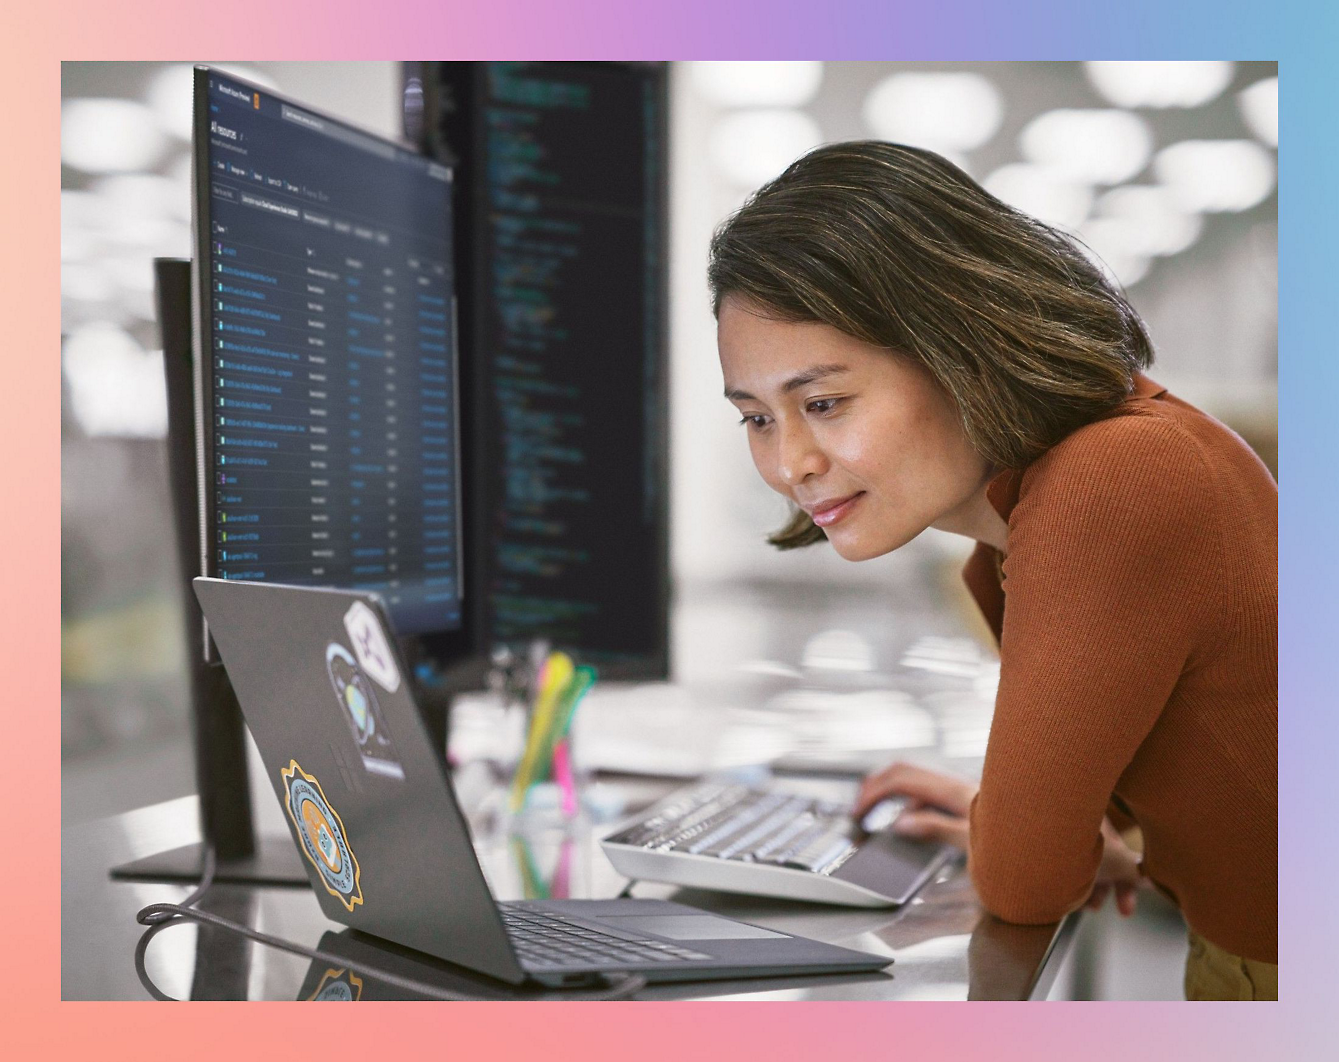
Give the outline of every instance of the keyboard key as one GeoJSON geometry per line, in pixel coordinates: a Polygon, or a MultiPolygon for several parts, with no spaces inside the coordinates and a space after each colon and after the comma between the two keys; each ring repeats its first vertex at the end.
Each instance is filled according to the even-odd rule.
{"type": "Polygon", "coordinates": [[[649,940],[633,941],[567,922],[564,918],[539,911],[522,913],[510,908],[503,913],[503,922],[523,963],[530,966],[555,967],[594,966],[634,966],[706,958],[700,954],[663,941],[649,940]]]}

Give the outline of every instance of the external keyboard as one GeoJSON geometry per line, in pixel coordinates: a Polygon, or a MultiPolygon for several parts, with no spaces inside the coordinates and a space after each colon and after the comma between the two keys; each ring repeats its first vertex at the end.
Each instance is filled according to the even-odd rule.
{"type": "Polygon", "coordinates": [[[727,782],[702,782],[669,795],[636,818],[618,826],[601,840],[602,849],[616,870],[628,878],[757,895],[861,907],[883,907],[907,902],[956,852],[950,848],[908,840],[885,829],[903,809],[899,801],[884,801],[859,825],[849,817],[849,806],[783,791],[727,782]]]}
{"type": "Polygon", "coordinates": [[[605,839],[609,843],[633,846],[656,852],[676,852],[750,863],[760,863],[830,876],[858,851],[859,832],[841,805],[783,792],[753,789],[743,785],[708,784],[681,791],[653,808],[650,816],[633,826],[605,839]]]}
{"type": "Polygon", "coordinates": [[[653,963],[709,959],[708,955],[669,942],[650,939],[632,940],[599,931],[549,912],[504,903],[499,906],[505,929],[522,964],[529,968],[570,967],[588,967],[601,968],[620,965],[644,966],[653,963]]]}

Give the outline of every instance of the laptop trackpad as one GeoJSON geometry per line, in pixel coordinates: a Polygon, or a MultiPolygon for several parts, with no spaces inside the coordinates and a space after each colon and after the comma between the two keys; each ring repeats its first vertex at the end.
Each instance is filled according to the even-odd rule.
{"type": "Polygon", "coordinates": [[[601,916],[597,921],[612,928],[631,932],[652,934],[675,940],[707,940],[785,938],[786,934],[774,932],[726,919],[704,914],[692,915],[601,916]]]}

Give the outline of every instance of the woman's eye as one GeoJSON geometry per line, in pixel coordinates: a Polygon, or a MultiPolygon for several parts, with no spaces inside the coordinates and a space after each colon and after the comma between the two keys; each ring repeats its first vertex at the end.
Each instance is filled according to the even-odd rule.
{"type": "Polygon", "coordinates": [[[839,398],[826,398],[812,401],[806,406],[809,412],[821,414],[825,414],[833,411],[840,400],[839,398]]]}
{"type": "Polygon", "coordinates": [[[753,430],[759,430],[766,426],[766,417],[763,415],[744,415],[739,422],[739,423],[748,427],[753,430]]]}

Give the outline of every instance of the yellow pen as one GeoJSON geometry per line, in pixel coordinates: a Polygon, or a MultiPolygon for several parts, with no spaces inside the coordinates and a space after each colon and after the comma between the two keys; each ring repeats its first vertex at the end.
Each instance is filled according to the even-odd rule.
{"type": "Polygon", "coordinates": [[[511,811],[518,812],[523,805],[527,791],[533,779],[539,755],[551,726],[555,707],[561,693],[571,681],[575,666],[569,655],[558,652],[550,656],[543,669],[540,690],[533,709],[525,750],[517,770],[511,796],[511,811]]]}

